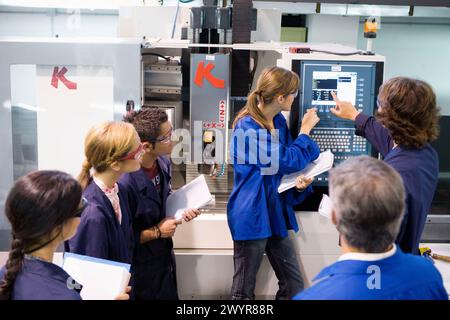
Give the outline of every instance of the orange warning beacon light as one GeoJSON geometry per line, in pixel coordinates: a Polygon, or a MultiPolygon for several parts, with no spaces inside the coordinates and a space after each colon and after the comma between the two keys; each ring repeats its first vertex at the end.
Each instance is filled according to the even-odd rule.
{"type": "Polygon", "coordinates": [[[367,42],[367,47],[365,52],[363,53],[368,55],[372,55],[374,54],[372,50],[372,39],[376,38],[376,35],[378,27],[378,23],[376,18],[374,17],[370,17],[365,20],[364,27],[364,37],[368,39],[367,42]]]}
{"type": "Polygon", "coordinates": [[[377,28],[378,30],[378,24],[375,18],[369,18],[365,20],[364,27],[364,37],[369,38],[376,38],[377,28]]]}

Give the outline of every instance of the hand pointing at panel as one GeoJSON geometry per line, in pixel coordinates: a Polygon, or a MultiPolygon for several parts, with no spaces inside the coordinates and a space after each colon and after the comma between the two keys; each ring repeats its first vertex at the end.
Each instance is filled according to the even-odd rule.
{"type": "Polygon", "coordinates": [[[330,108],[330,112],[336,116],[340,118],[354,121],[357,116],[360,112],[349,102],[347,101],[343,101],[339,100],[335,92],[331,92],[333,99],[336,103],[336,108],[330,108]]]}

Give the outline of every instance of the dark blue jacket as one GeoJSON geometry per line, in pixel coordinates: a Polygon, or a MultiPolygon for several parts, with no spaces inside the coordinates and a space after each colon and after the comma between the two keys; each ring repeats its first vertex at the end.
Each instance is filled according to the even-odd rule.
{"type": "Polygon", "coordinates": [[[92,181],[84,191],[83,196],[88,200],[88,205],[81,217],[81,221],[76,234],[73,238],[65,242],[65,251],[115,261],[127,263],[132,263],[133,241],[133,234],[127,196],[119,182],[119,195],[122,217],[121,225],[117,220],[114,210],[110,201],[97,185],[92,181]]]}
{"type": "Polygon", "coordinates": [[[143,169],[122,176],[120,182],[126,192],[132,218],[135,242],[134,249],[134,254],[132,266],[133,282],[133,299],[153,300],[160,299],[177,299],[176,275],[173,251],[173,243],[171,238],[162,238],[149,241],[145,243],[140,244],[140,235],[142,231],[154,226],[166,217],[166,202],[167,198],[171,192],[171,185],[170,160],[165,157],[160,157],[156,160],[160,169],[161,179],[161,196],[152,182],[147,176],[143,169]]]}
{"type": "Polygon", "coordinates": [[[442,276],[429,260],[423,257],[404,253],[397,247],[396,253],[392,256],[381,260],[373,261],[347,260],[339,261],[323,269],[315,278],[313,286],[301,292],[294,297],[295,300],[448,300],[448,296],[443,284],[442,276]],[[377,282],[372,280],[375,274],[376,269],[379,277],[379,287],[368,286],[368,282],[371,286],[377,282]]]}
{"type": "Polygon", "coordinates": [[[439,169],[438,155],[431,145],[427,144],[423,147],[419,149],[415,148],[406,148],[400,145],[393,149],[393,141],[387,129],[379,122],[374,117],[370,117],[361,113],[357,117],[355,121],[356,129],[356,134],[363,136],[380,152],[385,162],[392,166],[402,177],[405,189],[406,195],[405,213],[397,241],[403,251],[407,253],[419,254],[418,248],[427,217],[437,185],[439,169]]]}
{"type": "Polygon", "coordinates": [[[287,237],[289,228],[298,231],[298,226],[293,207],[303,201],[312,191],[311,185],[303,192],[299,192],[294,188],[279,194],[277,190],[283,175],[299,171],[305,168],[308,164],[319,156],[320,151],[318,146],[309,136],[301,134],[293,142],[289,133],[284,116],[280,113],[273,118],[275,129],[278,129],[279,142],[266,130],[261,128],[250,116],[246,116],[239,120],[233,132],[231,143],[231,156],[234,168],[234,183],[227,207],[228,223],[234,240],[251,240],[267,238],[271,236],[287,237]],[[262,175],[261,169],[266,169],[275,165],[278,157],[278,171],[269,175],[262,175]],[[239,132],[247,134],[246,138],[239,137],[239,132]],[[266,161],[263,156],[272,157],[272,161],[266,161]]]}
{"type": "MultiPolygon", "coordinates": [[[[71,277],[61,268],[55,264],[35,259],[24,258],[23,263],[23,268],[18,274],[15,280],[12,293],[12,300],[82,300],[79,292],[82,286],[77,285],[71,277]]],[[[0,279],[3,279],[5,274],[4,266],[0,271],[0,279]]]]}

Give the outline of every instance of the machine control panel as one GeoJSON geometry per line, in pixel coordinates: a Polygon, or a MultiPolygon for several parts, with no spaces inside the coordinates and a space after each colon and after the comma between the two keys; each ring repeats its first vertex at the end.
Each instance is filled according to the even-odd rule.
{"type": "MultiPolygon", "coordinates": [[[[354,122],[337,118],[329,110],[336,105],[330,93],[335,91],[340,100],[349,101],[360,111],[370,115],[374,114],[376,97],[376,63],[372,62],[319,61],[293,61],[293,70],[299,74],[301,81],[298,100],[299,120],[298,126],[306,110],[315,107],[321,120],[311,132],[311,136],[319,145],[321,152],[329,150],[335,154],[335,165],[350,157],[362,155],[370,155],[372,151],[370,145],[365,138],[355,135],[354,122]]],[[[316,178],[314,184],[324,186],[328,185],[328,174],[324,173],[316,178]]]]}

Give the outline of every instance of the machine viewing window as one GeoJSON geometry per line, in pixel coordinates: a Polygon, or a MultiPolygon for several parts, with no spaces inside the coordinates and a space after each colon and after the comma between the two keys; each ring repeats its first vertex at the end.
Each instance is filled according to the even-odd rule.
{"type": "MultiPolygon", "coordinates": [[[[336,107],[330,92],[336,92],[339,99],[351,102],[360,111],[370,115],[374,114],[376,97],[381,80],[382,72],[377,73],[377,69],[382,70],[382,65],[375,62],[339,61],[322,61],[318,60],[312,61],[306,61],[292,60],[292,68],[300,77],[300,86],[299,95],[294,105],[291,114],[291,128],[299,128],[302,118],[307,109],[315,107],[321,120],[311,132],[311,136],[318,144],[322,152],[328,150],[335,154],[335,165],[352,156],[369,155],[373,152],[370,145],[364,138],[355,135],[354,122],[335,117],[330,111],[330,107],[336,107]]],[[[317,177],[314,183],[317,186],[328,186],[328,175],[326,173],[317,177]]]]}

